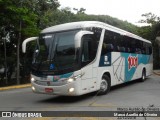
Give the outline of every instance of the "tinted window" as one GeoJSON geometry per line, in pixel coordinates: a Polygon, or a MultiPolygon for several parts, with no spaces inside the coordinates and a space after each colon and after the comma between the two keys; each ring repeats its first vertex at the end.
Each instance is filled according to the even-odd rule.
{"type": "Polygon", "coordinates": [[[111,51],[118,52],[125,52],[126,50],[125,45],[124,47],[124,42],[122,41],[124,41],[122,37],[123,36],[119,34],[111,31],[106,30],[105,32],[104,39],[102,47],[102,55],[107,53],[108,52],[113,52],[111,51]]]}
{"type": "Polygon", "coordinates": [[[84,35],[82,38],[82,54],[81,56],[82,66],[84,66],[95,59],[98,47],[101,34],[102,30],[103,29],[97,28],[86,28],[86,30],[91,31],[95,34],[91,35],[84,35]]]}
{"type": "Polygon", "coordinates": [[[106,30],[105,32],[104,39],[102,47],[102,55],[107,53],[108,52],[125,52],[129,53],[144,54],[151,54],[152,52],[152,48],[151,44],[138,40],[134,38],[123,35],[121,35],[117,33],[110,31],[106,30]],[[108,47],[108,48],[105,47],[109,46],[108,47]],[[108,49],[109,48],[111,49],[108,49]]]}

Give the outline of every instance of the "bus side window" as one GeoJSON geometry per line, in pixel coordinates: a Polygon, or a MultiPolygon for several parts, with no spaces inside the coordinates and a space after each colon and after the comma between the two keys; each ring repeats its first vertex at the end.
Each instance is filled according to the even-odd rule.
{"type": "Polygon", "coordinates": [[[151,56],[152,52],[152,46],[150,44],[149,49],[149,53],[151,56]]]}
{"type": "Polygon", "coordinates": [[[100,54],[104,55],[109,52],[112,52],[114,50],[114,46],[111,44],[107,44],[103,43],[102,48],[102,53],[100,54]]]}
{"type": "Polygon", "coordinates": [[[84,35],[86,36],[83,36],[82,41],[82,62],[85,62],[90,61],[90,53],[89,53],[91,50],[91,41],[88,35],[84,35]]]}
{"type": "Polygon", "coordinates": [[[126,48],[126,52],[130,53],[130,48],[126,48]]]}
{"type": "Polygon", "coordinates": [[[152,48],[150,44],[148,43],[146,43],[146,54],[148,55],[152,54],[152,48]]]}
{"type": "Polygon", "coordinates": [[[116,37],[117,39],[117,34],[114,33],[114,32],[106,30],[105,33],[103,42],[101,55],[103,55],[109,52],[111,52],[115,51],[115,43],[114,45],[115,41],[116,37]]]}
{"type": "Polygon", "coordinates": [[[82,63],[82,66],[84,66],[95,59],[96,53],[95,49],[97,49],[97,46],[94,45],[98,43],[94,43],[96,42],[94,39],[93,35],[84,35],[82,38],[82,55],[81,59],[82,63]]]}
{"type": "Polygon", "coordinates": [[[88,41],[84,41],[83,43],[83,47],[82,58],[82,62],[86,62],[90,60],[89,55],[90,42],[88,41]]]}

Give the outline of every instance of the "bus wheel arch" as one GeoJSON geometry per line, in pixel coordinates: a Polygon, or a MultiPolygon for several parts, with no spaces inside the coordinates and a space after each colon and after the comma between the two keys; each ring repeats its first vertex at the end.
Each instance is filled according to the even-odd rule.
{"type": "Polygon", "coordinates": [[[111,78],[110,73],[106,72],[108,73],[104,73],[101,79],[100,88],[98,92],[98,95],[103,95],[107,94],[110,90],[111,84],[111,78]]]}
{"type": "Polygon", "coordinates": [[[144,82],[146,78],[146,70],[145,66],[142,70],[142,73],[140,81],[141,79],[141,82],[144,82]]]}

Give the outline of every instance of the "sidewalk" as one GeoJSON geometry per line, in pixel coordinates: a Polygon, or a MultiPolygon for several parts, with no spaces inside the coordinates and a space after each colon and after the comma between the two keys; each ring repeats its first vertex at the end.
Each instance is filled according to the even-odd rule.
{"type": "Polygon", "coordinates": [[[153,73],[160,76],[160,70],[153,70],[153,73]]]}
{"type": "Polygon", "coordinates": [[[4,87],[0,87],[0,91],[8,90],[13,89],[17,89],[22,88],[31,87],[31,84],[30,83],[28,84],[16,85],[4,87]]]}

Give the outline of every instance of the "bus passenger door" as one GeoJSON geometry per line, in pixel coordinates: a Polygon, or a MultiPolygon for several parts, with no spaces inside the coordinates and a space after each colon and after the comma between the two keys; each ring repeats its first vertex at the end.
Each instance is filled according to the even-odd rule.
{"type": "Polygon", "coordinates": [[[82,69],[81,70],[81,74],[83,74],[82,79],[82,92],[85,93],[86,93],[96,90],[96,84],[93,78],[93,66],[92,62],[93,63],[92,61],[95,59],[96,53],[96,51],[94,51],[94,44],[95,44],[93,39],[92,36],[93,35],[84,35],[82,38],[82,47],[81,62],[82,69]]]}
{"type": "Polygon", "coordinates": [[[92,70],[92,65],[89,65],[83,68],[82,69],[81,71],[83,75],[81,81],[82,81],[82,85],[81,83],[82,86],[81,85],[82,90],[83,93],[87,93],[94,90],[96,87],[97,86],[94,86],[92,75],[93,75],[92,70]]]}

